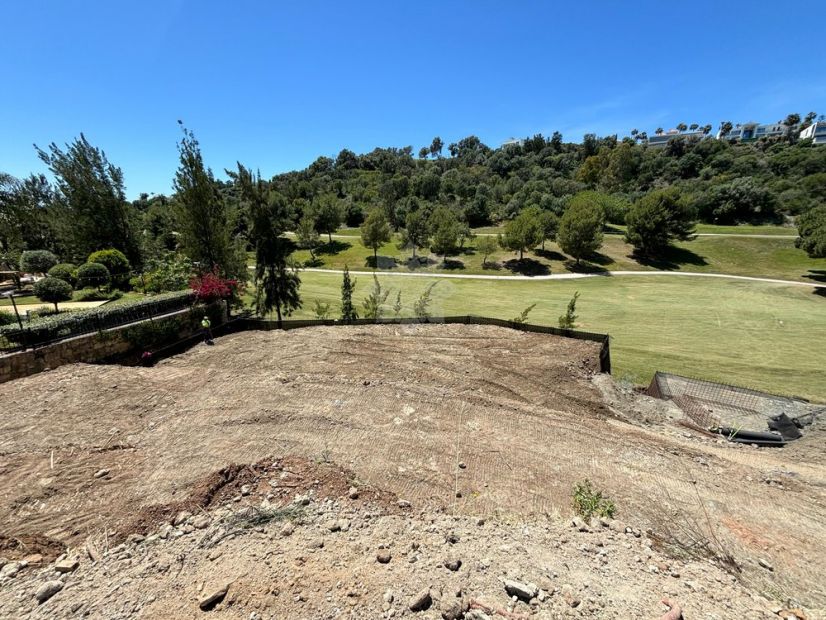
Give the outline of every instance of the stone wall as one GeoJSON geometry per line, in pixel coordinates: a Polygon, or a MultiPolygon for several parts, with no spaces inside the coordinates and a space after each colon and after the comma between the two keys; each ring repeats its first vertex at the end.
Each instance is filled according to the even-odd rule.
{"type": "MultiPolygon", "coordinates": [[[[129,330],[148,322],[144,321],[68,339],[33,349],[0,356],[0,383],[56,368],[65,364],[83,362],[90,363],[125,355],[134,349],[136,356],[140,353],[134,344],[127,336],[129,330]]],[[[176,338],[183,339],[193,335],[199,328],[199,321],[195,318],[201,314],[193,315],[189,308],[153,320],[156,325],[174,321],[182,322],[176,338]]],[[[225,312],[221,312],[222,321],[212,321],[215,327],[226,320],[225,312]]]]}

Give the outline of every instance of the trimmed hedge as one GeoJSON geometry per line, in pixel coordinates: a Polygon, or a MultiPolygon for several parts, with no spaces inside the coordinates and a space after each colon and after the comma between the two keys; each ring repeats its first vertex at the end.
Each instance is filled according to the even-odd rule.
{"type": "Polygon", "coordinates": [[[0,326],[0,340],[3,336],[12,343],[31,345],[42,344],[63,338],[111,328],[189,307],[195,302],[193,291],[180,291],[172,293],[161,294],[129,304],[120,304],[79,311],[63,313],[31,321],[22,330],[16,325],[0,326]]]}
{"type": "Polygon", "coordinates": [[[58,278],[74,286],[76,281],[75,273],[77,268],[74,264],[68,263],[59,263],[51,268],[48,272],[47,276],[58,278]]]}

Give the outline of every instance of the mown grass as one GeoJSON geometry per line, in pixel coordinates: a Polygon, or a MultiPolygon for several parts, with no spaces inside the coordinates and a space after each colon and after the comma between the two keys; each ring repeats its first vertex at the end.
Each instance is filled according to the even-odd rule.
{"type": "MultiPolygon", "coordinates": [[[[540,281],[439,279],[433,291],[432,315],[474,314],[511,319],[532,303],[537,303],[528,320],[533,323],[555,325],[575,290],[580,292],[578,328],[611,334],[614,376],[647,385],[655,369],[826,401],[826,384],[823,380],[824,353],[822,343],[826,341],[826,297],[807,287],[701,278],[608,276],[578,280],[540,281]]],[[[305,306],[294,316],[311,318],[314,299],[331,303],[333,316],[338,315],[341,275],[303,271],[301,293],[305,306]]],[[[403,316],[412,316],[413,302],[435,278],[381,275],[383,285],[393,288],[385,312],[389,317],[397,289],[402,289],[403,316]]],[[[359,309],[373,280],[368,276],[357,276],[355,297],[359,309]]]]}
{"type": "MultiPolygon", "coordinates": [[[[524,260],[520,262],[516,253],[498,250],[483,264],[483,256],[475,251],[476,239],[468,242],[465,249],[442,262],[442,257],[432,255],[428,250],[418,253],[430,259],[426,265],[411,261],[412,251],[398,248],[396,239],[380,248],[378,254],[378,269],[393,271],[421,271],[439,273],[493,274],[508,275],[516,274],[539,275],[558,273],[628,270],[662,270],[707,272],[806,281],[826,281],[826,259],[812,259],[794,246],[794,240],[789,238],[735,237],[698,237],[691,241],[677,243],[659,260],[643,260],[633,255],[633,248],[624,242],[621,234],[605,234],[603,246],[598,253],[578,265],[554,242],[547,242],[544,251],[539,249],[525,253],[524,260]]],[[[374,268],[373,252],[362,245],[359,237],[337,238],[321,247],[317,254],[317,263],[310,264],[310,252],[302,250],[295,253],[295,258],[308,266],[341,270],[346,264],[351,269],[374,268]]]]}

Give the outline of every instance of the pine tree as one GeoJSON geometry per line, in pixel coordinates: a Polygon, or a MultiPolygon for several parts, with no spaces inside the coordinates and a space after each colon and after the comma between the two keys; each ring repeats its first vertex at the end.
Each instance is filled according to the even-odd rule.
{"type": "Polygon", "coordinates": [[[345,264],[341,289],[341,321],[350,321],[358,319],[358,315],[353,305],[352,299],[352,295],[355,284],[355,280],[351,280],[347,266],[345,264]]]}

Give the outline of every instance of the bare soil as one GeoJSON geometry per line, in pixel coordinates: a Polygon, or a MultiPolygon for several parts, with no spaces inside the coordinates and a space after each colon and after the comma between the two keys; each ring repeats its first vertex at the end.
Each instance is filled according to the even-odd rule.
{"type": "MultiPolygon", "coordinates": [[[[41,569],[23,566],[16,576],[0,578],[0,617],[57,616],[189,618],[204,613],[266,618],[386,617],[413,613],[403,604],[382,601],[386,587],[406,597],[432,585],[436,599],[459,588],[462,602],[484,594],[490,606],[516,615],[568,614],[601,617],[657,617],[662,596],[677,596],[694,617],[772,617],[772,607],[804,606],[810,619],[826,606],[826,591],[819,567],[826,563],[826,434],[819,423],[800,440],[782,449],[755,449],[704,436],[679,425],[679,413],[668,405],[622,389],[598,371],[598,344],[485,326],[420,325],[318,328],[236,334],[149,367],[73,365],[0,386],[0,556],[11,562],[39,553],[41,569]],[[613,499],[631,534],[614,527],[588,533],[569,529],[572,485],[586,477],[613,499]],[[200,543],[233,531],[226,520],[245,506],[281,507],[308,493],[313,500],[296,521],[296,536],[280,536],[277,519],[233,534],[216,545],[200,543]],[[52,573],[48,563],[64,549],[84,559],[79,570],[62,577],[65,588],[39,608],[32,591],[52,573]],[[507,577],[556,582],[546,601],[513,604],[496,580],[507,577]],[[465,573],[441,567],[446,527],[462,530],[465,573]],[[211,582],[234,580],[228,597],[210,612],[199,612],[197,600],[211,582]],[[157,537],[183,511],[209,518],[208,529],[176,527],[180,536],[157,537]],[[379,544],[403,558],[383,566],[374,560],[379,544]],[[354,525],[346,532],[329,532],[326,521],[344,518],[354,525]],[[583,602],[572,608],[561,592],[574,589],[583,602]],[[223,563],[209,558],[215,546],[221,546],[223,563]],[[347,497],[351,485],[360,490],[357,500],[347,497]],[[602,562],[599,548],[618,561],[602,562]],[[416,540],[428,553],[410,548],[416,540]],[[111,593],[116,581],[130,582],[111,593]],[[325,546],[313,546],[322,532],[325,546]]],[[[442,600],[421,617],[439,617],[442,600]]]]}

